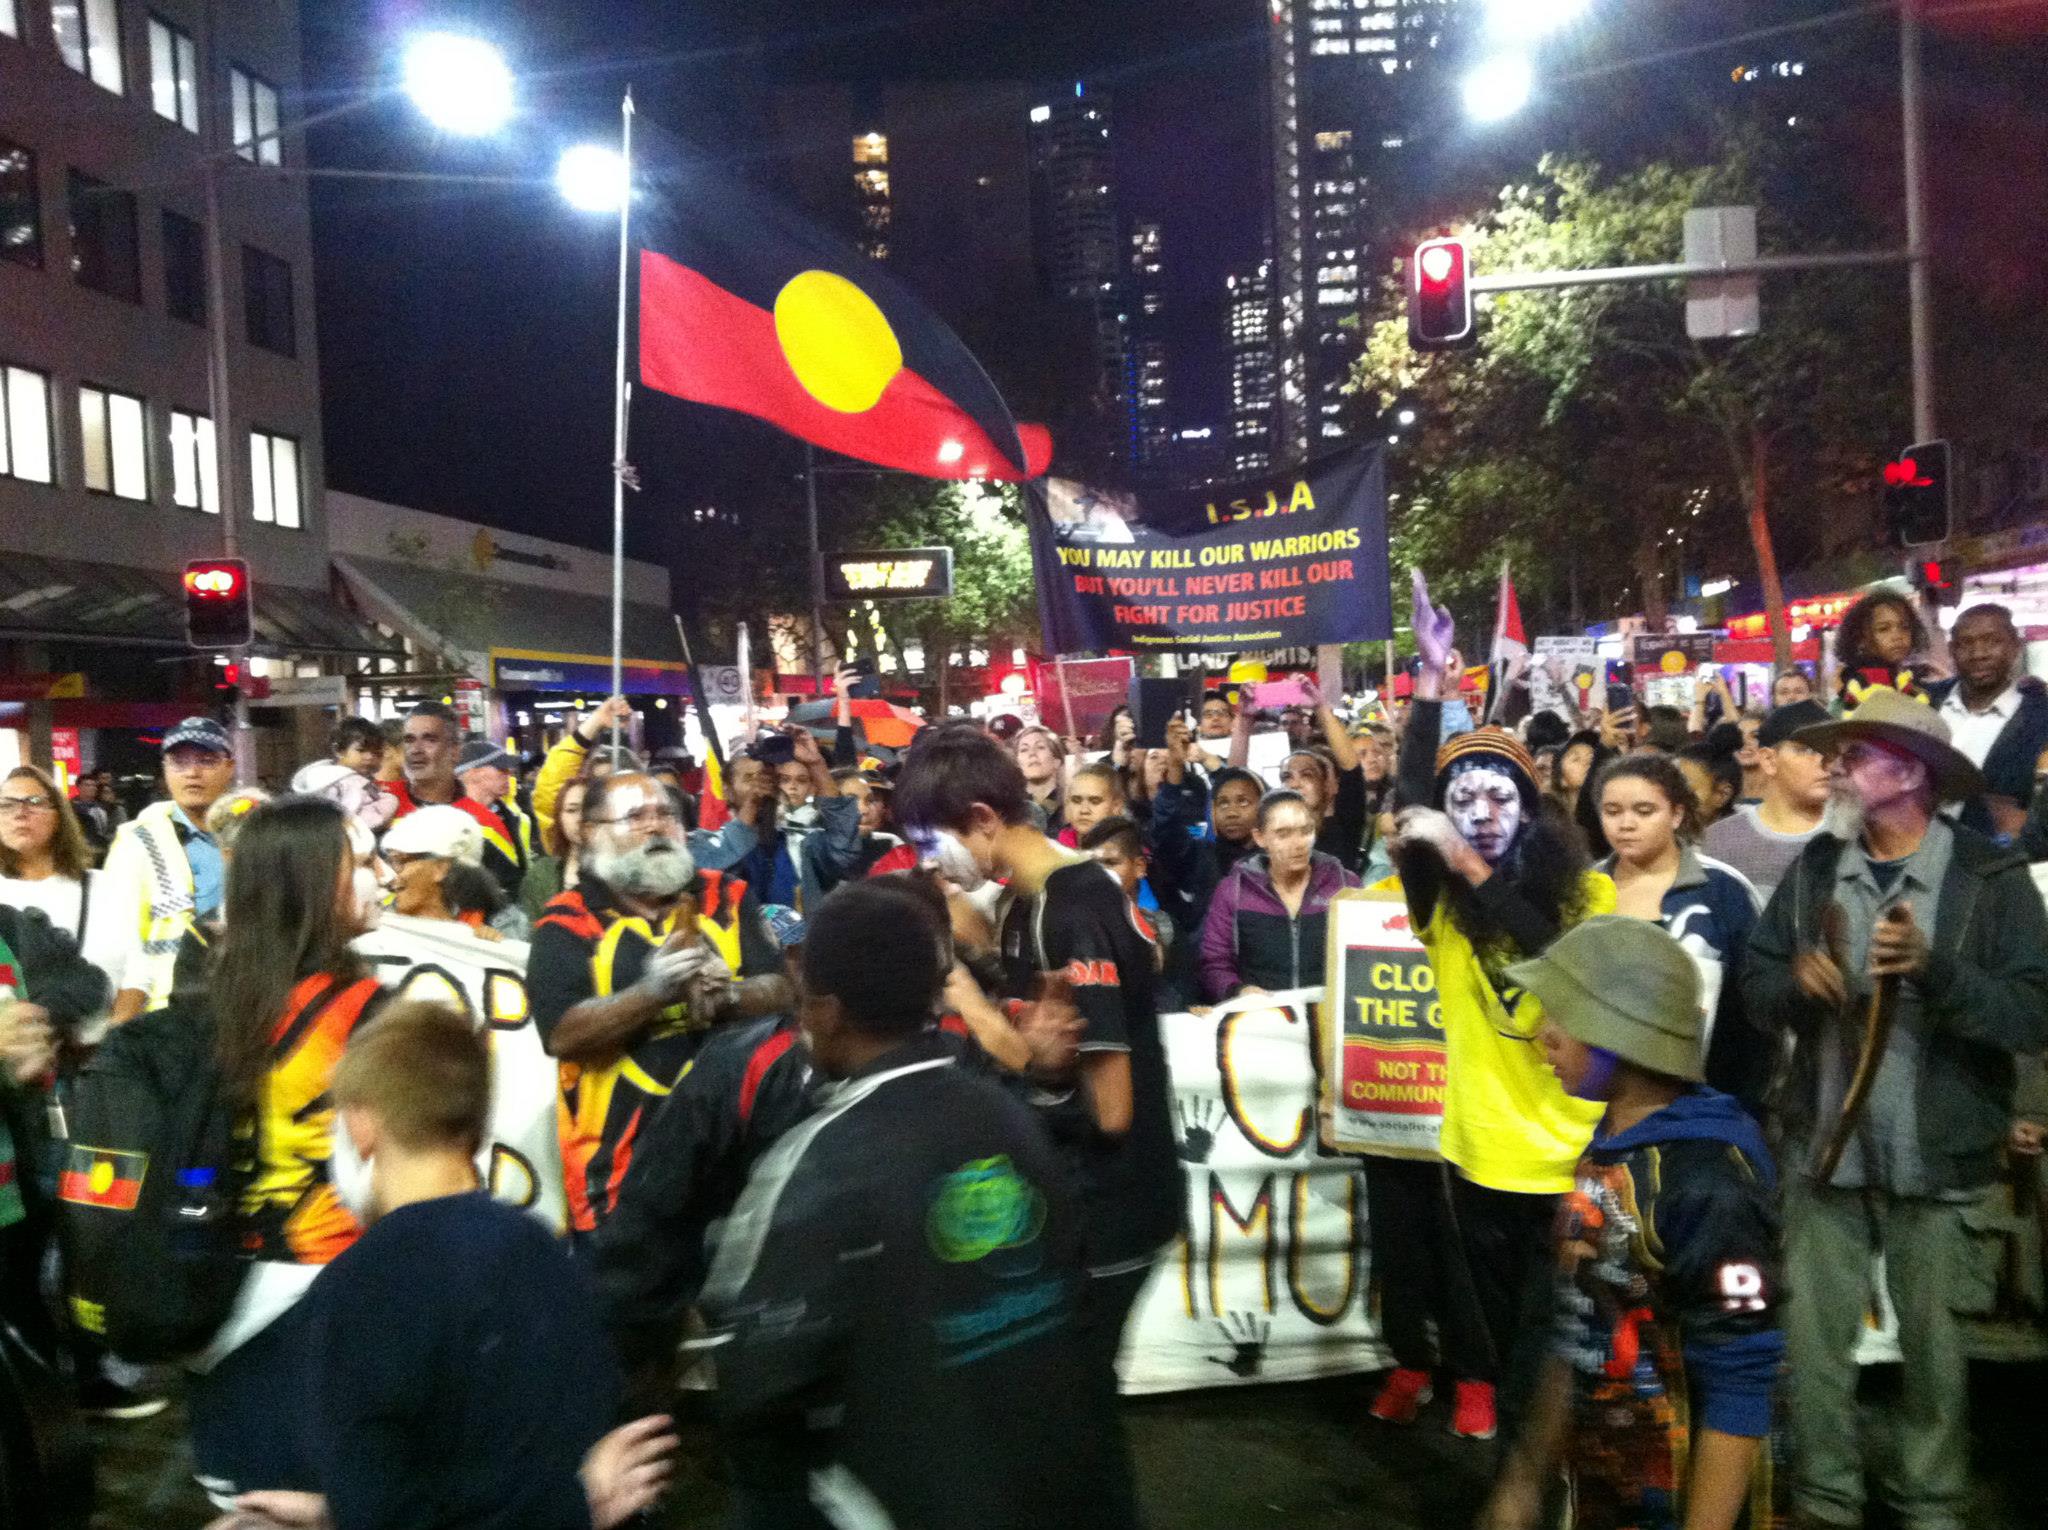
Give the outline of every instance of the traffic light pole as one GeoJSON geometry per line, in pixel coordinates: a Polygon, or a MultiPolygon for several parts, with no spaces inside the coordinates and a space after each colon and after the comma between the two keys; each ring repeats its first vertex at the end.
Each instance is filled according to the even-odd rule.
{"type": "Polygon", "coordinates": [[[1921,23],[1913,4],[1899,6],[1903,148],[1903,174],[1908,252],[1909,308],[1914,428],[1915,441],[1931,441],[1937,436],[1934,393],[1933,319],[1927,231],[1927,191],[1924,167],[1924,139],[1922,43],[1921,23]]]}
{"type": "MultiPolygon", "coordinates": [[[[209,403],[213,426],[217,507],[221,524],[223,555],[232,558],[241,557],[238,526],[241,487],[232,411],[225,231],[222,204],[223,157],[232,151],[232,130],[225,81],[226,60],[219,46],[218,4],[209,0],[203,12],[206,78],[213,87],[200,93],[209,106],[209,132],[202,160],[209,361],[209,403]]],[[[255,762],[247,696],[248,650],[236,648],[230,656],[237,669],[231,736],[238,780],[254,780],[255,762]]]]}
{"type": "Polygon", "coordinates": [[[1578,270],[1475,275],[1468,280],[1473,293],[1560,289],[1585,286],[1715,278],[1733,276],[1907,264],[1914,259],[1910,250],[1892,250],[1761,257],[1733,263],[1696,262],[1578,270]]]}

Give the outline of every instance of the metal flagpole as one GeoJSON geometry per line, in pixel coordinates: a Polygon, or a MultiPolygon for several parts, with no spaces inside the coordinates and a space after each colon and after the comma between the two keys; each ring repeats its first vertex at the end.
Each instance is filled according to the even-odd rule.
{"type": "MultiPolygon", "coordinates": [[[[631,470],[628,461],[629,388],[627,378],[630,229],[633,184],[632,155],[633,98],[629,87],[621,101],[622,131],[616,347],[613,490],[612,646],[611,695],[623,695],[623,630],[625,531],[625,494],[631,470]]],[[[621,718],[614,714],[611,727],[611,746],[615,752],[620,746],[621,718]]]]}
{"type": "Polygon", "coordinates": [[[819,528],[815,454],[814,444],[805,441],[805,472],[808,550],[811,572],[812,668],[817,697],[823,698],[823,647],[825,639],[824,616],[824,577],[819,528]]]}

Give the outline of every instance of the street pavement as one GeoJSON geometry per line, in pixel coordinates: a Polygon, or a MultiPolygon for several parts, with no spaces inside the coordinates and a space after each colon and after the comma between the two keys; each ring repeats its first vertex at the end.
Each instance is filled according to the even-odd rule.
{"type": "MultiPolygon", "coordinates": [[[[1149,1530],[1460,1530],[1477,1512],[1494,1464],[1495,1447],[1452,1440],[1445,1432],[1448,1408],[1440,1401],[1413,1430],[1390,1430],[1364,1418],[1371,1380],[1349,1378],[1309,1384],[1218,1390],[1130,1400],[1125,1407],[1149,1530]]],[[[1972,1386],[1976,1495],[1969,1521],[1974,1530],[2039,1530],[2041,1504],[2048,1501],[2048,1453],[2042,1450],[2042,1402],[2048,1395],[2048,1363],[1976,1367],[1972,1386]]],[[[99,1530],[190,1530],[207,1522],[210,1506],[190,1481],[182,1409],[176,1406],[152,1421],[104,1426],[99,1530]]],[[[687,1429],[677,1485],[658,1523],[670,1530],[711,1530],[722,1523],[724,1501],[714,1454],[699,1429],[687,1429]]]]}

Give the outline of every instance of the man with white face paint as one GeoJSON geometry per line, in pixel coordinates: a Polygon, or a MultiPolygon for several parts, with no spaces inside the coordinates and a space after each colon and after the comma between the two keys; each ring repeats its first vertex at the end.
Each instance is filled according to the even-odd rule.
{"type": "MultiPolygon", "coordinates": [[[[1382,1224],[1414,1227],[1417,1236],[1397,1242],[1442,1250],[1443,1258],[1389,1279],[1392,1288],[1469,1291],[1476,1311],[1452,1311],[1442,1357],[1459,1382],[1452,1432],[1466,1438],[1489,1438],[1504,1413],[1511,1428],[1541,1365],[1544,1335],[1521,1321],[1547,1285],[1549,1236],[1557,1198],[1572,1189],[1574,1170],[1599,1118],[1599,1107],[1568,1098],[1534,1043],[1542,1022],[1541,1005],[1506,976],[1508,965],[1541,954],[1567,927],[1615,907],[1613,882],[1589,869],[1583,848],[1567,824],[1542,812],[1533,758],[1516,737],[1494,727],[1456,735],[1437,749],[1444,696],[1453,694],[1451,617],[1434,605],[1419,571],[1415,577],[1414,624],[1423,661],[1400,755],[1400,811],[1391,852],[1418,935],[1431,956],[1449,1064],[1440,1145],[1453,1173],[1390,1186],[1403,1165],[1383,1174],[1368,1160],[1369,1214],[1382,1224]],[[1467,1321],[1479,1324],[1476,1343],[1465,1342],[1467,1321]]],[[[1387,1390],[1427,1396],[1429,1373],[1404,1357],[1387,1390]]],[[[1398,1414],[1402,1396],[1380,1400],[1398,1414]]]]}
{"type": "Polygon", "coordinates": [[[743,881],[697,868],[670,794],[651,776],[632,771],[591,782],[583,804],[585,835],[580,885],[550,901],[534,929],[527,981],[535,1020],[549,1052],[560,1059],[570,1118],[561,1141],[573,1232],[588,1235],[611,1208],[642,1126],[692,1059],[710,1027],[727,1019],[771,1013],[789,1005],[779,950],[763,922],[755,895],[743,881]]]}

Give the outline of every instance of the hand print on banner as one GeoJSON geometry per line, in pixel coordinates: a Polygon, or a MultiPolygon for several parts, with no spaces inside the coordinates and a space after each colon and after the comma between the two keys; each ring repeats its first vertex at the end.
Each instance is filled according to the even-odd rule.
{"type": "Polygon", "coordinates": [[[1319,989],[1244,998],[1207,1013],[1164,1015],[1160,1023],[1173,1084],[1175,1152],[1187,1175],[1183,1233],[1165,1251],[1137,1306],[1120,1365],[1122,1388],[1131,1393],[1290,1381],[1379,1368],[1388,1362],[1363,1296],[1369,1275],[1365,1243],[1363,1182],[1356,1159],[1322,1150],[1315,1129],[1319,1073],[1313,1016],[1319,989]]]}
{"type": "Polygon", "coordinates": [[[1177,1144],[1178,1155],[1184,1162],[1197,1165],[1206,1164],[1215,1145],[1216,1133],[1222,1121],[1225,1109],[1219,1099],[1182,1095],[1176,1100],[1176,1112],[1180,1128],[1177,1144]]]}
{"type": "Polygon", "coordinates": [[[1233,1349],[1228,1358],[1208,1357],[1212,1363],[1223,1366],[1240,1379],[1252,1379],[1260,1374],[1272,1325],[1271,1319],[1259,1313],[1248,1311],[1232,1311],[1216,1321],[1216,1325],[1233,1349]]]}

